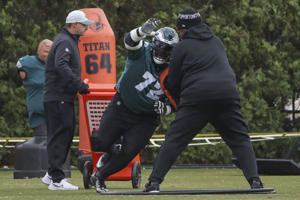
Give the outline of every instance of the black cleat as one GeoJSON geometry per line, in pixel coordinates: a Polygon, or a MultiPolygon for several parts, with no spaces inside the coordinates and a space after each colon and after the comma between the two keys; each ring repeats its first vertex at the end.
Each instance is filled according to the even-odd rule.
{"type": "Polygon", "coordinates": [[[105,181],[103,180],[99,180],[101,179],[97,178],[95,183],[96,191],[96,192],[100,193],[104,193],[110,191],[106,188],[105,181]]]}
{"type": "Polygon", "coordinates": [[[151,181],[147,183],[146,182],[144,192],[159,192],[159,183],[155,182],[151,182],[151,181]]]}
{"type": "Polygon", "coordinates": [[[251,187],[251,189],[260,189],[264,188],[262,181],[261,182],[260,178],[256,177],[251,178],[249,179],[249,183],[251,187]]]}

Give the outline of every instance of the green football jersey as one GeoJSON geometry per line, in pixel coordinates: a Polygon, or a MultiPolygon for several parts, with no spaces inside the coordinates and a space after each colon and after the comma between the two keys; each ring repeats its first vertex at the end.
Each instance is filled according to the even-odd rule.
{"type": "Polygon", "coordinates": [[[43,100],[43,90],[45,79],[45,65],[35,56],[28,56],[28,55],[19,59],[16,66],[17,70],[26,71],[26,77],[23,81],[23,84],[26,90],[27,109],[29,117],[29,123],[31,128],[34,128],[44,123],[45,123],[44,111],[43,100]]]}
{"type": "Polygon", "coordinates": [[[146,113],[153,114],[155,113],[153,109],[154,103],[158,100],[165,101],[166,97],[163,92],[160,85],[159,78],[159,73],[155,71],[155,66],[152,59],[151,54],[151,44],[145,40],[144,45],[140,48],[136,50],[128,50],[128,55],[123,73],[118,81],[116,88],[120,94],[123,101],[127,108],[134,112],[139,113],[146,113]]]}

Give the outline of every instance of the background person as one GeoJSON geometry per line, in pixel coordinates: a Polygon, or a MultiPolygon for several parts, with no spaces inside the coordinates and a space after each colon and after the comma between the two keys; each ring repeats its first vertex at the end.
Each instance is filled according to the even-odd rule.
{"type": "Polygon", "coordinates": [[[178,156],[207,123],[211,123],[229,147],[237,158],[243,172],[251,187],[252,188],[264,188],[257,171],[256,158],[248,134],[247,127],[243,119],[240,107],[240,99],[236,83],[236,78],[227,58],[225,48],[221,40],[216,36],[213,33],[207,25],[201,23],[201,16],[196,10],[189,8],[179,13],[176,24],[180,38],[182,39],[174,49],[171,57],[169,74],[165,82],[165,86],[175,98],[179,100],[175,118],[168,129],[166,135],[166,139],[161,148],[158,155],[152,172],[149,178],[149,182],[145,186],[145,191],[158,191],[161,182],[178,156]]]}
{"type": "Polygon", "coordinates": [[[45,79],[45,63],[52,44],[52,41],[48,39],[44,39],[39,43],[37,51],[37,55],[31,56],[27,55],[19,59],[16,65],[17,70],[20,77],[23,81],[24,86],[26,91],[26,99],[29,122],[30,126],[34,131],[35,136],[46,136],[46,124],[44,111],[43,98],[45,79]]]}
{"type": "Polygon", "coordinates": [[[89,25],[93,24],[94,22],[87,19],[86,15],[81,10],[76,10],[69,13],[66,19],[66,25],[57,36],[54,41],[47,60],[46,69],[46,78],[44,99],[44,103],[47,126],[47,135],[48,167],[48,172],[42,180],[44,183],[49,184],[48,189],[51,190],[76,190],[79,188],[67,182],[62,167],[66,159],[73,139],[75,127],[75,123],[74,102],[77,92],[84,94],[89,93],[88,85],[81,81],[81,67],[79,51],[77,46],[79,37],[85,33],[89,25]]]}
{"type": "Polygon", "coordinates": [[[178,35],[174,29],[167,27],[159,29],[156,33],[153,31],[161,22],[155,19],[149,19],[144,23],[142,27],[136,28],[129,32],[125,37],[124,41],[128,54],[124,70],[116,86],[117,92],[102,116],[101,123],[99,130],[93,132],[91,139],[92,147],[94,151],[108,152],[99,158],[104,161],[98,167],[96,175],[96,191],[101,193],[107,191],[105,183],[106,178],[127,166],[130,161],[147,145],[156,128],[160,122],[159,114],[167,114],[171,113],[171,106],[166,104],[167,99],[162,90],[159,81],[160,73],[168,66],[170,54],[173,47],[178,41],[178,35]],[[147,36],[153,36],[153,40],[150,44],[147,40],[142,40],[147,36]],[[121,145],[118,149],[114,144],[122,137],[121,145]],[[107,155],[106,159],[104,160],[104,155],[107,155]]]}

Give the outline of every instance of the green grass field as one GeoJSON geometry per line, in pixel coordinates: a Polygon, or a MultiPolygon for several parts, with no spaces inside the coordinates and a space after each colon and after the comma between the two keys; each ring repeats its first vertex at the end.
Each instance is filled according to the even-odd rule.
{"type": "MultiPolygon", "coordinates": [[[[250,200],[264,199],[273,200],[300,200],[300,176],[261,176],[266,188],[272,187],[276,189],[277,194],[251,194],[239,195],[235,194],[227,195],[164,195],[157,196],[155,195],[141,196],[134,196],[130,195],[126,196],[104,196],[97,193],[94,188],[88,190],[84,189],[81,173],[77,170],[72,170],[71,178],[68,180],[72,183],[80,186],[80,191],[49,191],[46,185],[42,184],[39,178],[29,179],[13,179],[13,171],[0,171],[0,199],[10,200],[14,199],[29,200],[37,199],[40,200],[80,200],[107,199],[111,200],[118,199],[124,200],[137,199],[160,199],[164,200],[183,199],[187,200],[194,199],[202,199],[209,200],[226,199],[239,200],[243,199],[250,200]]],[[[247,189],[249,188],[248,184],[239,169],[172,169],[168,174],[165,181],[161,185],[161,190],[204,189],[247,189]]],[[[131,181],[107,181],[107,185],[110,191],[117,190],[132,190],[131,181]]],[[[151,171],[150,169],[144,169],[142,172],[142,189],[147,180],[148,176],[151,171]]]]}

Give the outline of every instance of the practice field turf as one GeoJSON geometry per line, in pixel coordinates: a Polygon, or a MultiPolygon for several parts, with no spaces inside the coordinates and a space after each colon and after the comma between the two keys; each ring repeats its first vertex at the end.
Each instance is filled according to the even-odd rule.
{"type": "MultiPolygon", "coordinates": [[[[266,187],[275,189],[277,193],[275,194],[234,194],[226,195],[222,194],[216,195],[166,195],[158,196],[154,195],[140,196],[125,195],[117,196],[102,195],[95,192],[94,188],[88,190],[84,189],[81,173],[77,170],[72,170],[72,178],[68,179],[72,183],[80,186],[80,190],[76,191],[49,191],[45,185],[41,183],[40,179],[36,178],[32,179],[13,179],[13,171],[0,171],[0,200],[4,199],[7,200],[17,199],[24,200],[57,200],[80,200],[107,199],[111,200],[120,199],[120,200],[143,199],[167,200],[182,199],[188,200],[193,199],[218,200],[218,199],[243,200],[243,199],[250,200],[264,199],[273,200],[300,200],[300,176],[261,176],[262,179],[266,187]]],[[[161,190],[193,190],[216,189],[248,189],[249,187],[240,170],[238,169],[172,169],[168,174],[165,180],[161,186],[161,190]]],[[[107,185],[110,191],[119,190],[132,190],[131,181],[107,181],[107,185]]],[[[142,172],[142,186],[141,190],[146,182],[151,169],[144,169],[142,172]]]]}

